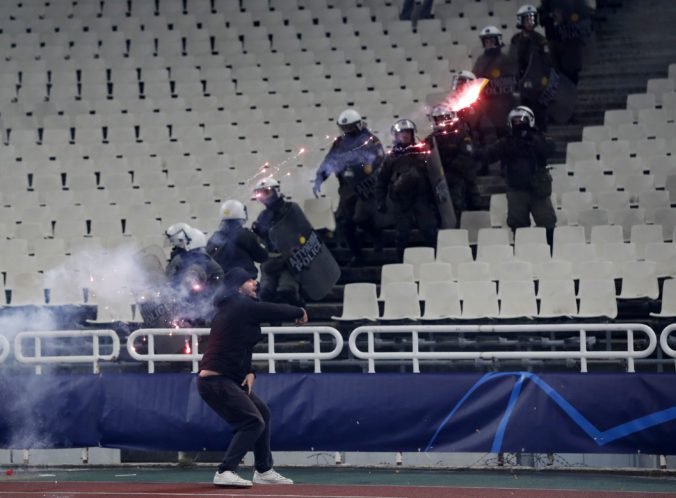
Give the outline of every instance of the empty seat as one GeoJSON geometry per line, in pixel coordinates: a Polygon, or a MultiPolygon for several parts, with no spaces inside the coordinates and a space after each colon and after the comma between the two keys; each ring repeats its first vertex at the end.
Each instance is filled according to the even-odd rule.
{"type": "Polygon", "coordinates": [[[23,306],[30,305],[37,306],[45,304],[45,294],[44,290],[43,277],[36,272],[25,272],[11,273],[7,273],[7,281],[4,288],[11,289],[10,306],[23,306]]]}
{"type": "Polygon", "coordinates": [[[676,244],[663,242],[651,242],[645,245],[644,259],[650,261],[655,261],[657,265],[656,268],[656,276],[661,277],[671,277],[676,276],[676,244]]]}
{"type": "Polygon", "coordinates": [[[576,316],[580,318],[601,317],[611,318],[616,318],[617,314],[617,302],[615,294],[615,285],[613,279],[580,279],[578,295],[580,300],[579,311],[576,316]]]}
{"type": "Polygon", "coordinates": [[[509,318],[527,317],[530,318],[538,314],[537,305],[535,295],[534,284],[532,280],[511,280],[509,281],[500,282],[499,296],[500,298],[500,310],[499,317],[504,319],[509,318]]]}
{"type": "Polygon", "coordinates": [[[481,228],[491,228],[490,221],[490,213],[487,211],[464,211],[461,216],[460,228],[468,230],[468,239],[470,244],[476,244],[478,240],[478,233],[481,228]]]}
{"type": "Polygon", "coordinates": [[[450,246],[469,246],[468,230],[464,229],[439,229],[437,237],[437,249],[450,246]]]}
{"type": "MultiPolygon", "coordinates": [[[[533,280],[533,264],[528,261],[513,260],[513,261],[494,263],[491,267],[492,276],[499,282],[517,280],[533,280]]],[[[499,292],[503,292],[501,288],[499,292]]]]}
{"type": "Polygon", "coordinates": [[[488,281],[492,280],[492,276],[489,263],[484,262],[466,262],[457,264],[456,269],[456,277],[459,282],[476,281],[488,281]]]}
{"type": "Polygon", "coordinates": [[[591,233],[590,242],[594,244],[615,243],[620,243],[624,242],[623,230],[621,226],[613,225],[599,225],[591,227],[591,233]]]}
{"type": "Polygon", "coordinates": [[[660,312],[657,313],[651,312],[650,315],[655,317],[666,318],[676,317],[676,279],[668,279],[664,281],[662,292],[661,305],[660,312]]]}
{"type": "Polygon", "coordinates": [[[554,246],[565,243],[584,243],[586,239],[584,229],[583,227],[575,226],[557,226],[554,231],[554,246]]]}
{"type": "Polygon", "coordinates": [[[444,262],[452,264],[452,270],[455,277],[457,277],[457,270],[458,264],[473,261],[472,253],[469,246],[451,246],[447,247],[442,247],[437,250],[436,258],[438,262],[444,262]]]}
{"type": "Polygon", "coordinates": [[[522,227],[515,230],[515,248],[523,244],[547,244],[546,233],[546,229],[542,227],[522,227]]]}
{"type": "Polygon", "coordinates": [[[390,282],[382,285],[381,290],[381,297],[384,301],[384,310],[380,320],[419,319],[421,315],[419,302],[417,285],[413,282],[390,282]]]}
{"type": "Polygon", "coordinates": [[[426,282],[447,281],[453,281],[452,265],[450,263],[442,262],[434,262],[424,262],[419,265],[417,276],[421,285],[426,282]]]}
{"type": "Polygon", "coordinates": [[[635,246],[637,259],[643,259],[645,255],[645,249],[648,244],[653,243],[663,243],[663,234],[662,227],[657,225],[635,225],[631,227],[630,242],[635,246]]]}
{"type": "Polygon", "coordinates": [[[659,295],[659,288],[656,273],[656,262],[652,261],[630,261],[618,266],[618,273],[622,281],[622,289],[618,298],[625,299],[645,298],[652,299],[657,299],[659,295]]]}
{"type": "Polygon", "coordinates": [[[478,230],[477,242],[479,247],[491,245],[509,245],[511,242],[511,230],[507,228],[482,228],[478,230]]]}
{"type": "Polygon", "coordinates": [[[421,295],[424,287],[424,313],[421,320],[436,320],[454,318],[460,318],[462,314],[457,284],[450,282],[421,282],[421,295]]]}
{"type": "Polygon", "coordinates": [[[462,303],[462,319],[497,318],[499,315],[499,308],[495,282],[487,281],[466,281],[458,283],[458,287],[462,303]]]}
{"type": "Polygon", "coordinates": [[[571,279],[573,278],[572,271],[572,263],[568,261],[556,259],[551,259],[553,260],[534,264],[533,270],[535,278],[541,281],[546,280],[560,280],[571,279]]]}
{"type": "Polygon", "coordinates": [[[413,270],[414,280],[419,280],[419,268],[421,264],[435,261],[435,252],[433,247],[409,247],[404,250],[403,257],[403,263],[413,265],[413,270]]]}
{"type": "Polygon", "coordinates": [[[376,285],[371,283],[351,283],[344,286],[343,306],[341,316],[332,316],[333,320],[343,321],[364,320],[376,320],[379,315],[379,310],[376,292],[376,285]]]}
{"type": "Polygon", "coordinates": [[[597,250],[596,246],[592,244],[580,243],[572,243],[566,244],[564,243],[555,245],[553,257],[557,259],[571,262],[571,263],[579,261],[593,261],[598,259],[597,250]]]}
{"type": "Polygon", "coordinates": [[[574,283],[572,279],[563,279],[561,280],[547,280],[539,282],[538,295],[540,302],[538,317],[543,318],[548,318],[570,316],[576,315],[578,311],[577,303],[575,295],[574,283]]]}

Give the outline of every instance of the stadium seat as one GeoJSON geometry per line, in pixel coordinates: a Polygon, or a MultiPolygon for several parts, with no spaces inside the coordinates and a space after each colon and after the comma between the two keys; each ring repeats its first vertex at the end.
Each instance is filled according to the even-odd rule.
{"type": "Polygon", "coordinates": [[[419,265],[417,274],[421,289],[421,296],[423,296],[422,287],[424,283],[442,281],[453,281],[452,265],[449,263],[433,261],[435,262],[424,262],[419,265]]]}
{"type": "Polygon", "coordinates": [[[424,313],[421,320],[435,320],[461,318],[462,313],[457,284],[443,281],[445,282],[421,282],[421,294],[420,298],[424,301],[424,313]]]}
{"type": "Polygon", "coordinates": [[[522,227],[515,230],[515,251],[520,245],[527,244],[547,244],[546,235],[546,229],[543,227],[522,227]]]}
{"type": "Polygon", "coordinates": [[[476,262],[463,262],[459,263],[455,266],[456,270],[456,277],[458,282],[479,281],[489,281],[493,279],[490,268],[490,264],[486,262],[474,261],[476,262]]]}
{"type": "Polygon", "coordinates": [[[558,259],[552,259],[550,261],[535,263],[533,269],[534,277],[540,281],[547,280],[564,280],[573,278],[572,271],[572,262],[558,259]]]}
{"type": "Polygon", "coordinates": [[[342,312],[341,316],[331,316],[332,319],[340,321],[369,320],[376,320],[379,316],[379,310],[376,292],[376,285],[371,283],[353,283],[344,285],[344,292],[342,312]]]}
{"type": "Polygon", "coordinates": [[[512,231],[507,228],[479,228],[477,238],[478,247],[493,245],[507,245],[511,244],[512,231]]]}
{"type": "Polygon", "coordinates": [[[4,287],[11,290],[9,305],[13,307],[31,305],[41,305],[45,304],[45,292],[42,275],[35,272],[20,272],[16,273],[10,272],[7,275],[7,280],[4,287]]]}
{"type": "Polygon", "coordinates": [[[538,295],[540,303],[538,318],[553,318],[558,317],[573,316],[577,314],[578,308],[575,294],[574,283],[572,279],[563,279],[561,280],[545,280],[539,282],[538,291],[538,295]]]}
{"type": "Polygon", "coordinates": [[[462,314],[461,318],[468,319],[496,318],[499,316],[499,307],[495,283],[488,281],[463,281],[458,284],[459,293],[462,301],[462,314]]]}
{"type": "Polygon", "coordinates": [[[655,273],[657,277],[671,277],[676,276],[676,244],[664,242],[650,242],[645,245],[644,259],[648,261],[655,261],[657,265],[655,273]]]}
{"type": "Polygon", "coordinates": [[[435,261],[435,250],[431,247],[408,247],[404,249],[403,258],[403,263],[411,265],[413,268],[413,272],[414,280],[418,281],[420,279],[419,268],[421,264],[435,261]]]}
{"type": "Polygon", "coordinates": [[[631,261],[618,266],[618,274],[622,280],[622,288],[621,292],[618,296],[619,299],[633,299],[640,298],[657,299],[659,295],[659,289],[658,280],[656,274],[656,262],[652,261],[631,261]]]}
{"type": "Polygon", "coordinates": [[[520,244],[515,246],[515,259],[529,262],[534,265],[540,263],[548,263],[551,259],[551,250],[549,245],[545,243],[536,243],[532,244],[520,244]]]}
{"type": "Polygon", "coordinates": [[[579,285],[578,296],[580,300],[579,311],[576,317],[581,318],[604,317],[614,319],[617,315],[617,302],[615,294],[615,285],[613,279],[581,279],[579,285]]]}
{"type": "Polygon", "coordinates": [[[436,257],[436,262],[443,262],[451,264],[454,277],[457,279],[457,270],[460,263],[473,262],[472,252],[469,246],[450,246],[448,247],[442,247],[437,250],[436,257]]]}
{"type": "Polygon", "coordinates": [[[535,295],[534,284],[532,280],[510,280],[508,281],[500,282],[499,287],[500,309],[499,318],[510,319],[522,317],[531,318],[537,315],[538,311],[535,295]]]}
{"type": "Polygon", "coordinates": [[[439,229],[437,236],[437,251],[443,247],[458,246],[468,246],[469,244],[468,230],[464,229],[439,229]]]}
{"type": "Polygon", "coordinates": [[[381,285],[381,298],[384,302],[384,310],[382,316],[379,317],[380,320],[397,320],[406,319],[417,320],[421,316],[417,285],[413,282],[390,282],[381,285]]]}
{"type": "Polygon", "coordinates": [[[664,281],[662,292],[661,305],[660,311],[657,313],[651,311],[650,316],[661,318],[671,318],[676,317],[676,279],[671,278],[664,281]]]}
{"type": "Polygon", "coordinates": [[[657,225],[661,225],[663,230],[663,235],[664,241],[669,241],[673,240],[673,235],[676,224],[676,208],[662,208],[655,211],[654,218],[654,223],[657,225]]]}
{"type": "Polygon", "coordinates": [[[468,230],[468,239],[470,244],[476,244],[478,240],[478,233],[481,228],[491,228],[490,223],[490,215],[489,211],[464,211],[462,214],[459,228],[468,230]]]}

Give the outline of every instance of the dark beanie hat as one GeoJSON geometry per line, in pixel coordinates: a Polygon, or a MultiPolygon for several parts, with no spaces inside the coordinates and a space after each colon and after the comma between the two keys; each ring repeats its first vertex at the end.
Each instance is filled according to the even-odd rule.
{"type": "Polygon", "coordinates": [[[224,276],[224,285],[227,290],[231,292],[237,291],[244,283],[252,278],[248,272],[242,268],[238,267],[234,267],[227,271],[224,276]]]}

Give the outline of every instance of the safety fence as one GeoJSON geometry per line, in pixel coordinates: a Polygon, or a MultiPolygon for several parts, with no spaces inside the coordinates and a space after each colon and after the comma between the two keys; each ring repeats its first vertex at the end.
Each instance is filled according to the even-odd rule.
{"type": "Polygon", "coordinates": [[[676,369],[676,350],[671,347],[670,342],[676,344],[676,337],[672,338],[671,337],[672,332],[676,332],[676,323],[668,326],[663,330],[660,339],[660,345],[663,352],[670,357],[674,358],[674,365],[676,369]]]}
{"type": "MultiPolygon", "coordinates": [[[[344,341],[338,330],[330,327],[262,327],[262,333],[267,336],[267,353],[256,353],[252,356],[254,361],[268,361],[268,373],[276,373],[276,361],[310,360],[314,361],[314,373],[321,373],[321,360],[334,359],[340,355],[343,349],[344,341]],[[284,335],[303,336],[311,335],[313,342],[313,352],[280,352],[275,349],[276,344],[275,337],[284,335]],[[335,341],[333,349],[329,351],[321,351],[321,336],[329,336],[335,341]]],[[[148,373],[155,373],[155,362],[192,362],[192,372],[198,372],[198,364],[203,355],[199,353],[199,337],[209,335],[209,329],[177,329],[139,329],[130,334],[127,343],[127,349],[131,357],[139,361],[148,362],[148,373]],[[156,352],[155,343],[156,336],[174,335],[185,336],[187,341],[183,353],[162,353],[156,352]],[[139,353],[135,345],[138,339],[146,338],[147,353],[139,353]]]]}
{"type": "MultiPolygon", "coordinates": [[[[498,325],[404,325],[393,326],[367,325],[354,329],[347,340],[352,358],[366,361],[369,374],[375,372],[377,365],[393,361],[411,364],[413,372],[420,373],[420,363],[426,361],[483,360],[549,360],[579,361],[581,372],[588,372],[588,361],[618,360],[626,362],[627,372],[635,372],[635,360],[651,357],[657,348],[657,334],[646,324],[599,323],[576,324],[498,325]],[[589,349],[601,332],[607,335],[606,348],[589,349]],[[530,342],[524,340],[524,334],[534,339],[530,342]],[[490,341],[491,334],[498,335],[490,341]]],[[[10,349],[10,341],[0,333],[0,362],[6,362],[12,355],[17,363],[35,365],[35,373],[42,374],[42,366],[49,364],[91,364],[94,373],[99,373],[102,362],[116,361],[120,354],[120,340],[115,331],[106,329],[85,330],[31,331],[17,333],[10,349]],[[43,342],[61,338],[72,340],[67,346],[45,348],[43,342]],[[86,353],[72,354],[71,347],[80,351],[86,349],[86,353]]],[[[315,373],[322,372],[322,362],[338,359],[344,353],[344,341],[339,331],[332,327],[301,327],[264,327],[262,331],[266,340],[266,352],[254,353],[253,361],[267,361],[269,373],[275,373],[279,361],[312,361],[315,373]],[[279,348],[281,338],[299,341],[279,348]]],[[[128,335],[126,349],[132,360],[146,363],[148,373],[155,373],[156,363],[190,363],[192,372],[197,372],[202,355],[200,351],[200,337],[210,334],[207,328],[139,329],[128,335]],[[159,352],[156,341],[158,337],[177,337],[183,346],[180,352],[159,352]]],[[[675,323],[664,329],[660,341],[662,352],[676,360],[676,351],[670,345],[670,335],[676,328],[675,323]]]]}
{"type": "MultiPolygon", "coordinates": [[[[657,342],[656,334],[649,326],[642,324],[548,324],[530,325],[516,324],[514,325],[439,325],[417,326],[363,326],[356,329],[350,334],[349,345],[351,353],[357,358],[368,360],[368,373],[374,373],[377,360],[410,360],[416,373],[420,371],[420,360],[536,359],[543,360],[557,360],[568,359],[579,360],[581,372],[587,372],[587,360],[600,360],[619,359],[627,361],[627,371],[635,372],[634,359],[649,357],[655,350],[657,342]],[[549,337],[553,335],[579,333],[578,350],[552,351],[504,350],[453,351],[421,350],[421,334],[428,334],[439,338],[442,334],[459,336],[468,333],[492,333],[510,335],[529,333],[544,333],[549,337]],[[587,350],[588,332],[622,332],[625,339],[622,350],[587,350]],[[377,351],[376,336],[409,336],[411,349],[407,351],[377,351]],[[644,350],[634,351],[634,332],[642,334],[649,340],[644,350]],[[358,344],[359,337],[365,334],[367,338],[367,351],[362,351],[358,344]]],[[[519,345],[516,341],[502,340],[505,347],[513,342],[514,347],[519,345]]]]}

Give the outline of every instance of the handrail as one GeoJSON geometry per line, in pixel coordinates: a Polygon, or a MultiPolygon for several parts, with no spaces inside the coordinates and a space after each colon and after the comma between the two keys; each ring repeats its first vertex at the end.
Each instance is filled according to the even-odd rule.
{"type": "Polygon", "coordinates": [[[9,355],[10,351],[10,345],[9,341],[4,335],[0,335],[0,363],[4,362],[9,355]]]}
{"type": "Polygon", "coordinates": [[[634,372],[634,359],[649,357],[656,348],[657,340],[655,332],[647,325],[634,323],[630,324],[611,323],[607,324],[577,323],[579,324],[497,325],[409,325],[391,326],[367,325],[356,328],[349,336],[349,349],[355,357],[368,360],[368,373],[375,373],[375,360],[411,360],[413,364],[413,372],[420,373],[419,360],[519,359],[580,359],[581,372],[587,372],[587,360],[612,359],[627,359],[627,371],[634,372]],[[448,352],[440,351],[419,351],[419,333],[429,334],[446,333],[456,334],[469,333],[489,333],[512,334],[530,332],[541,332],[549,334],[559,332],[579,332],[579,351],[466,351],[448,352]],[[627,351],[587,351],[587,333],[599,331],[625,331],[627,339],[627,351]],[[376,334],[411,334],[411,351],[387,352],[376,351],[374,336],[376,334]],[[643,350],[638,351],[634,350],[633,336],[634,332],[643,332],[648,338],[648,346],[643,350]],[[368,351],[362,351],[357,344],[357,338],[363,334],[367,334],[368,351]]]}
{"type": "Polygon", "coordinates": [[[669,337],[672,332],[676,331],[676,323],[671,324],[664,328],[660,336],[660,345],[663,352],[670,357],[674,358],[675,368],[676,366],[676,351],[669,344],[669,337]]]}
{"type": "MultiPolygon", "coordinates": [[[[268,336],[268,351],[264,353],[253,353],[253,361],[267,360],[269,373],[276,373],[276,361],[283,360],[313,360],[315,373],[321,373],[321,360],[334,359],[340,355],[344,346],[344,341],[339,331],[331,327],[319,326],[320,327],[307,326],[303,327],[262,327],[262,333],[268,336]],[[313,352],[300,352],[284,353],[275,351],[275,335],[313,335],[313,352]],[[333,350],[326,352],[321,352],[320,334],[330,335],[336,341],[333,350]]],[[[138,329],[130,334],[127,340],[127,349],[131,357],[139,361],[148,361],[148,373],[155,373],[155,362],[159,361],[170,362],[192,362],[192,372],[197,372],[202,355],[199,351],[198,337],[208,335],[211,330],[204,328],[172,328],[156,329],[138,329]],[[189,346],[183,354],[170,354],[156,353],[154,337],[161,335],[186,335],[186,345],[189,346]],[[137,352],[134,345],[137,338],[147,336],[148,353],[142,354],[137,352]]]]}
{"type": "Polygon", "coordinates": [[[119,356],[120,344],[119,338],[115,331],[108,329],[97,329],[95,330],[68,330],[46,331],[26,331],[17,333],[14,339],[14,356],[19,363],[36,364],[36,374],[42,374],[42,364],[67,363],[93,363],[93,373],[100,373],[99,360],[107,361],[114,360],[119,356]],[[60,355],[46,356],[42,354],[42,338],[92,338],[92,355],[60,355]],[[100,347],[100,337],[106,337],[112,339],[112,352],[108,354],[101,354],[100,347]],[[23,351],[23,339],[34,339],[34,356],[26,356],[23,351]]]}

